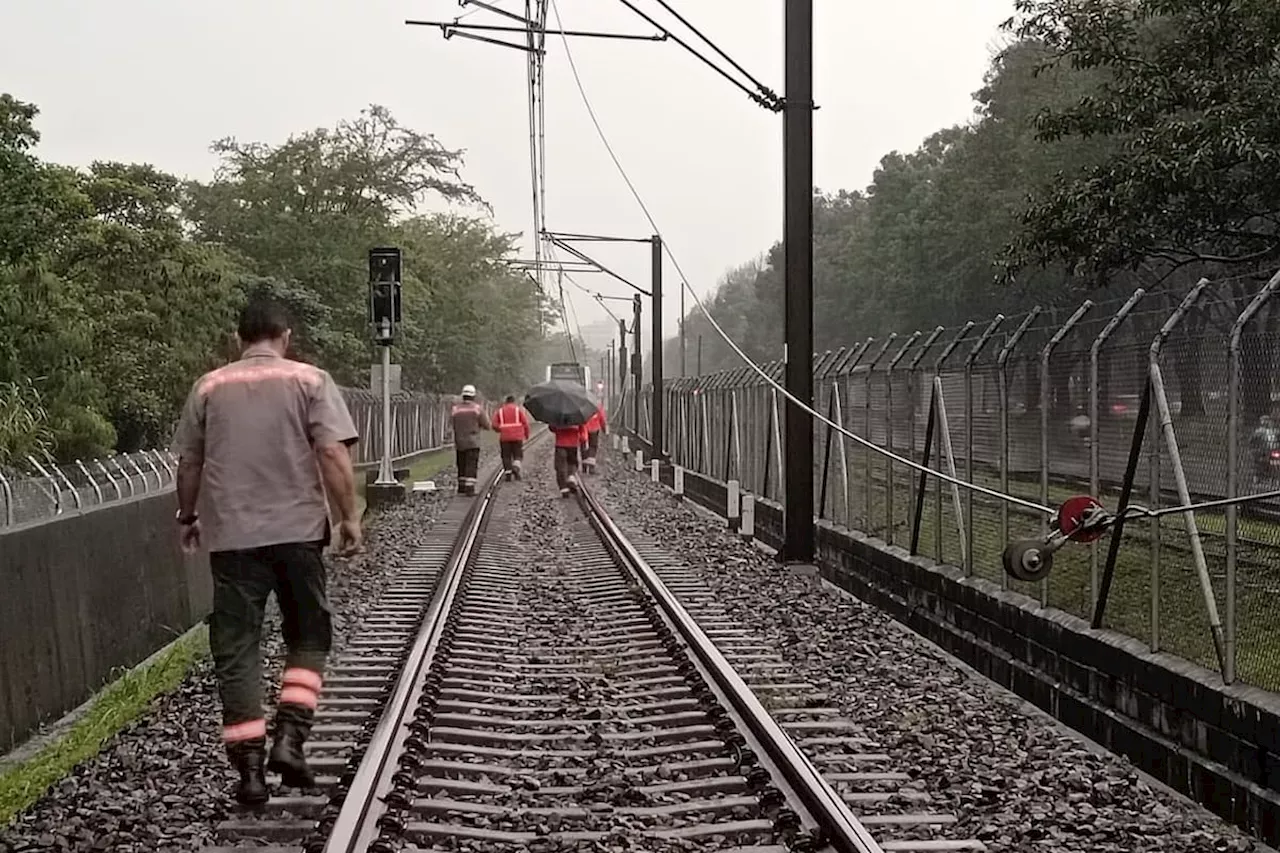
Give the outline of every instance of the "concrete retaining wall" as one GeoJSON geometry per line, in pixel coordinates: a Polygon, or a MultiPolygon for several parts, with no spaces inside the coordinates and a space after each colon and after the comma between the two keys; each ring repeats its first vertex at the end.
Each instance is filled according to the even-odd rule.
{"type": "MultiPolygon", "coordinates": [[[[1144,644],[1110,630],[1091,630],[1087,622],[984,580],[964,577],[962,570],[910,555],[906,550],[826,522],[819,522],[816,535],[820,568],[825,578],[881,609],[1006,688],[1272,846],[1280,846],[1280,696],[1247,686],[1224,686],[1217,674],[1172,655],[1149,652],[1144,644]]],[[[686,497],[723,516],[727,510],[725,483],[685,471],[686,497]]],[[[756,498],[755,536],[768,545],[780,546],[783,529],[782,506],[756,498]]],[[[672,470],[666,465],[659,476],[665,485],[673,484],[672,470]]]]}
{"type": "Polygon", "coordinates": [[[56,719],[88,698],[121,668],[135,665],[199,621],[209,610],[212,589],[206,556],[185,557],[178,548],[174,495],[168,492],[113,503],[0,532],[0,753],[25,740],[42,723],[56,719]]]}

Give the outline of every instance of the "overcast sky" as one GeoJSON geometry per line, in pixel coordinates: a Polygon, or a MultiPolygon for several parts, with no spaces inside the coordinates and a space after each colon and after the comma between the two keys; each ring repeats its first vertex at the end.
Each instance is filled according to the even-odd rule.
{"type": "MultiPolygon", "coordinates": [[[[445,146],[466,149],[464,175],[494,207],[496,220],[505,230],[532,230],[524,54],[458,38],[445,42],[437,29],[404,26],[404,19],[450,19],[463,13],[455,0],[223,0],[219,4],[171,0],[0,0],[0,89],[40,106],[41,157],[81,166],[95,159],[143,161],[182,175],[207,178],[215,164],[208,143],[222,136],[278,143],[294,132],[332,124],[371,103],[385,104],[403,124],[435,134],[445,146]]],[[[571,39],[570,48],[602,127],[696,290],[706,294],[725,270],[766,250],[782,233],[781,122],[674,44],[571,39]]],[[[865,188],[884,153],[915,148],[933,130],[971,118],[973,93],[1002,37],[997,25],[1011,14],[1013,0],[815,0],[815,181],[822,190],[865,188]]],[[[547,222],[553,230],[646,236],[650,229],[609,159],[588,118],[559,40],[552,37],[547,60],[547,222]]],[[[677,0],[673,5],[754,75],[781,93],[783,0],[677,0]]],[[[616,0],[556,0],[566,28],[645,33],[654,30],[616,0]]],[[[597,259],[640,282],[648,278],[647,246],[600,246],[597,259]]],[[[606,316],[591,299],[573,290],[577,317],[584,326],[606,316]]],[[[675,271],[668,268],[667,325],[673,334],[680,308],[675,271]]],[[[626,295],[626,287],[599,275],[577,277],[585,286],[612,295],[626,295]]],[[[465,19],[470,23],[502,23],[481,10],[465,19]]],[[[663,12],[655,0],[632,0],[658,18],[663,12]]],[[[499,0],[502,8],[523,10],[523,0],[499,0]]]]}

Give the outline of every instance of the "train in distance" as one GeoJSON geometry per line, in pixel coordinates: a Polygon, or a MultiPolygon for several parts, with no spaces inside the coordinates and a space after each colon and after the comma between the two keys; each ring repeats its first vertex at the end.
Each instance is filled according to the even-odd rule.
{"type": "Polygon", "coordinates": [[[559,362],[548,365],[546,369],[546,382],[557,381],[573,382],[587,389],[591,389],[591,378],[589,366],[573,362],[559,362]]]}

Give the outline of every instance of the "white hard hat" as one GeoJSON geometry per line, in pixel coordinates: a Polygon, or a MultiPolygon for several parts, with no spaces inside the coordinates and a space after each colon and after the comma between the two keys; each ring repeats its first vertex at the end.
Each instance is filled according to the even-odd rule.
{"type": "Polygon", "coordinates": [[[462,387],[461,396],[466,397],[472,397],[476,396],[476,389],[474,385],[468,384],[462,387]]]}

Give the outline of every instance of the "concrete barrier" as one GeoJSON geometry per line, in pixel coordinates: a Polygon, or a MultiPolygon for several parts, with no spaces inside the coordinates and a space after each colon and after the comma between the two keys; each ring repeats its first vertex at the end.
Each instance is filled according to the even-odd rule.
{"type": "Polygon", "coordinates": [[[178,546],[174,495],[169,492],[116,502],[0,531],[0,752],[29,738],[41,724],[58,718],[84,701],[122,668],[135,665],[205,617],[211,605],[212,586],[206,556],[185,557],[178,546]]]}

